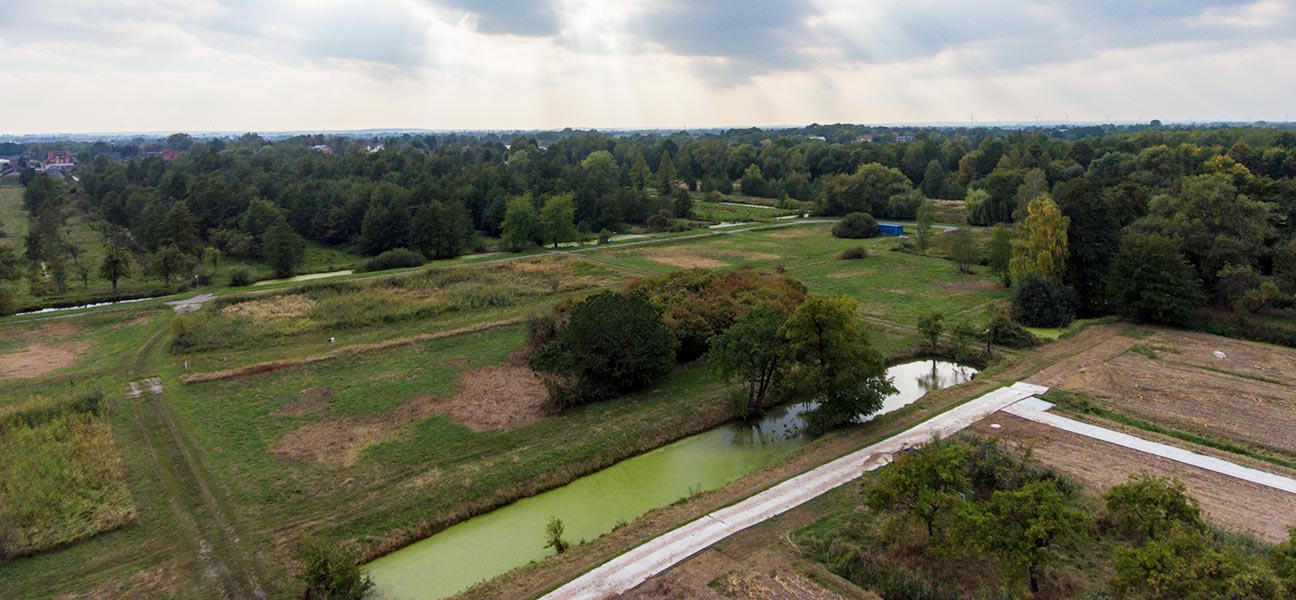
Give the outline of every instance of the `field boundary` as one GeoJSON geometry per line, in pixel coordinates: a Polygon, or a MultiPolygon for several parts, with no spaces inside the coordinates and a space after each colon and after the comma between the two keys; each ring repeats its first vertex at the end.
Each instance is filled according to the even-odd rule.
{"type": "Polygon", "coordinates": [[[483,323],[449,330],[344,347],[328,352],[299,358],[268,361],[231,369],[181,376],[180,381],[185,384],[189,384],[232,379],[326,361],[345,356],[349,356],[416,344],[422,342],[478,332],[525,322],[526,317],[520,316],[508,319],[483,323]]]}

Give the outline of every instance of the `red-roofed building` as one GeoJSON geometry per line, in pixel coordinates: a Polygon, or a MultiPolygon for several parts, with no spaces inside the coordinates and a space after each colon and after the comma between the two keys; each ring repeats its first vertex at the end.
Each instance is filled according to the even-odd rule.
{"type": "Polygon", "coordinates": [[[75,165],[71,152],[61,151],[51,151],[47,153],[47,157],[45,163],[45,168],[50,168],[71,167],[75,165]]]}
{"type": "Polygon", "coordinates": [[[173,149],[169,149],[162,152],[161,157],[162,161],[169,162],[175,160],[183,156],[184,154],[183,152],[173,149]]]}

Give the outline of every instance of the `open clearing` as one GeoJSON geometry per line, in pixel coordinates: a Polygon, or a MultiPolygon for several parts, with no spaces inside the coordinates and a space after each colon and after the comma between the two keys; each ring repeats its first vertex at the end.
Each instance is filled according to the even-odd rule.
{"type": "Polygon", "coordinates": [[[0,381],[14,379],[23,379],[36,377],[71,366],[91,347],[88,341],[62,344],[32,344],[20,352],[0,354],[0,381]]]}
{"type": "Polygon", "coordinates": [[[1040,383],[1054,382],[1059,389],[1082,392],[1099,399],[1103,406],[1132,416],[1209,437],[1221,437],[1279,451],[1290,456],[1296,454],[1296,392],[1296,350],[1226,339],[1199,333],[1158,330],[1141,339],[1126,338],[1072,362],[1069,372],[1061,365],[1040,376],[1040,383]],[[1228,358],[1216,359],[1212,353],[1222,349],[1228,358]]]}
{"type": "Polygon", "coordinates": [[[1185,483],[1190,494],[1198,499],[1208,519],[1230,530],[1245,532],[1272,543],[1287,539],[1287,528],[1296,524],[1296,495],[1115,445],[1102,442],[1003,413],[996,413],[971,428],[980,433],[1031,444],[1034,457],[1044,464],[1080,481],[1100,493],[1140,472],[1178,478],[1185,483]],[[1000,424],[1000,428],[991,428],[990,424],[1000,424]]]}

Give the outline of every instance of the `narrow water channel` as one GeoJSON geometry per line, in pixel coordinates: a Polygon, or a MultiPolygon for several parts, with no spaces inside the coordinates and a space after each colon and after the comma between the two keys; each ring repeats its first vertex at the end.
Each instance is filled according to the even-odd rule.
{"type": "MultiPolygon", "coordinates": [[[[463,522],[366,565],[384,600],[432,600],[449,596],[477,583],[544,557],[551,552],[544,547],[544,527],[552,515],[564,521],[568,541],[590,540],[610,531],[620,522],[630,522],[647,512],[699,492],[716,489],[740,477],[762,469],[807,442],[800,431],[805,405],[793,405],[771,410],[760,422],[727,424],[628,459],[550,491],[514,503],[463,522]]],[[[927,360],[902,364],[887,369],[898,392],[885,400],[882,413],[896,410],[935,390],[966,382],[978,371],[951,362],[927,360]]]]}

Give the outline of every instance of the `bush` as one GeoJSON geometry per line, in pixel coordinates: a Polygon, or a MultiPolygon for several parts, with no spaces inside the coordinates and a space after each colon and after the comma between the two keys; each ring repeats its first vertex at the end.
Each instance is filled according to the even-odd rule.
{"type": "Polygon", "coordinates": [[[1041,279],[1033,274],[1026,274],[1020,278],[1014,291],[1013,302],[1015,319],[1027,326],[1054,328],[1066,327],[1074,320],[1079,302],[1076,292],[1071,288],[1059,282],[1041,279]]]}
{"type": "Polygon", "coordinates": [[[1013,321],[1005,314],[1001,312],[993,317],[987,327],[988,337],[993,344],[1016,349],[1024,349],[1037,346],[1041,342],[1035,336],[1013,321]]]}
{"type": "Polygon", "coordinates": [[[866,247],[862,246],[856,246],[845,249],[840,256],[842,260],[846,260],[863,259],[868,257],[868,252],[866,247]]]}
{"type": "Polygon", "coordinates": [[[358,566],[358,558],[355,552],[347,548],[313,539],[306,539],[301,544],[300,552],[303,568],[301,579],[306,589],[304,597],[309,599],[346,600],[362,600],[372,596],[374,589],[374,583],[367,573],[358,566]]]}
{"type": "Polygon", "coordinates": [[[0,288],[0,317],[9,316],[14,314],[19,310],[19,305],[16,296],[10,291],[4,288],[0,288]]]}
{"type": "Polygon", "coordinates": [[[832,234],[836,237],[850,239],[860,239],[878,236],[878,226],[876,220],[868,213],[857,212],[846,215],[842,220],[833,227],[832,234]]]}
{"type": "Polygon", "coordinates": [[[233,287],[243,287],[251,285],[254,280],[254,275],[252,269],[244,264],[231,269],[228,275],[228,284],[233,287]]]}
{"type": "Polygon", "coordinates": [[[420,253],[404,248],[398,248],[385,251],[375,257],[370,259],[361,265],[359,272],[369,272],[393,269],[418,267],[426,263],[426,258],[420,253]]]}

